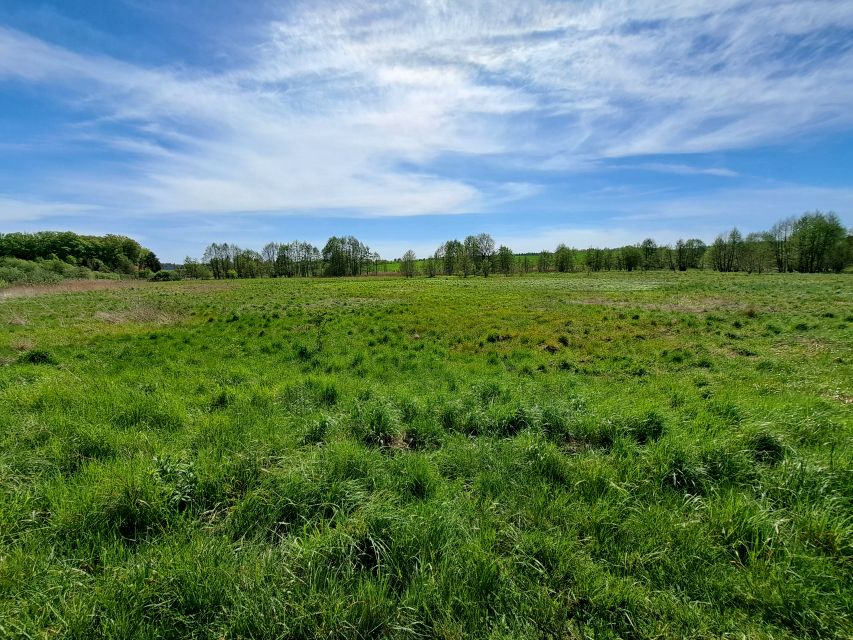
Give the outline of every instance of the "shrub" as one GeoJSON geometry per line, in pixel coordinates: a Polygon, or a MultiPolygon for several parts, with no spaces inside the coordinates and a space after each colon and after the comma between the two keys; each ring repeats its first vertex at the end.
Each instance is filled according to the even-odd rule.
{"type": "Polygon", "coordinates": [[[179,281],[183,279],[177,271],[170,271],[162,270],[155,273],[148,278],[149,281],[154,282],[179,281]]]}
{"type": "MultiPolygon", "coordinates": [[[[87,268],[72,265],[58,259],[35,261],[24,260],[3,256],[0,260],[0,279],[11,284],[54,284],[70,278],[79,279],[91,279],[97,275],[87,268]]],[[[102,277],[119,278],[116,274],[105,273],[102,277]]]]}

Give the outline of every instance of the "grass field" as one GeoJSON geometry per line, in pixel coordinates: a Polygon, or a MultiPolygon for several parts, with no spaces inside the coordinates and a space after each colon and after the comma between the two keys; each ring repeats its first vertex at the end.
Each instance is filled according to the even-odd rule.
{"type": "Polygon", "coordinates": [[[0,302],[0,637],[137,638],[710,638],[851,638],[853,630],[853,277],[842,275],[762,275],[657,272],[446,279],[270,280],[141,284],[101,290],[34,292],[0,302]]]}

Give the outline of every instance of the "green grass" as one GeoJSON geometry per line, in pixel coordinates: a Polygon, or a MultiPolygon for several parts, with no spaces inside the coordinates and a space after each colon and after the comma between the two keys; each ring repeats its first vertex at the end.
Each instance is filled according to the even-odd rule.
{"type": "Polygon", "coordinates": [[[764,275],[658,272],[479,278],[304,280],[159,283],[142,287],[4,299],[0,311],[0,637],[137,638],[709,638],[849,638],[853,633],[853,387],[853,280],[848,276],[764,275]]]}

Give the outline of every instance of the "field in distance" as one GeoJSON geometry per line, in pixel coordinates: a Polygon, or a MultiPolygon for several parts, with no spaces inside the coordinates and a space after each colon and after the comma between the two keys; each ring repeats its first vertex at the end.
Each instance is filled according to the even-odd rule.
{"type": "Polygon", "coordinates": [[[418,279],[385,278],[148,283],[102,290],[37,291],[0,302],[0,636],[93,638],[682,638],[686,637],[849,638],[853,633],[853,284],[851,275],[763,275],[653,272],[418,279]]]}

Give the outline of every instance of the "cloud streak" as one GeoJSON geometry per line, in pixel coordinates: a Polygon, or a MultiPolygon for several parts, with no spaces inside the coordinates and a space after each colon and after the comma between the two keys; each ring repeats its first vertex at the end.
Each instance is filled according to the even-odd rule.
{"type": "MultiPolygon", "coordinates": [[[[608,160],[741,149],[820,131],[846,130],[853,126],[853,48],[843,45],[853,33],[853,10],[848,2],[715,2],[669,2],[588,4],[532,0],[525,3],[479,2],[297,3],[266,27],[244,66],[223,71],[195,68],[144,67],[108,57],[70,51],[15,30],[0,28],[0,81],[47,88],[78,115],[72,132],[87,144],[115,154],[111,180],[82,168],[52,175],[65,200],[96,195],[100,205],[143,214],[174,212],[263,212],[368,216],[409,216],[487,211],[541,193],[535,172],[570,172],[608,160]],[[482,161],[535,174],[527,180],[476,179],[441,169],[442,158],[461,155],[472,168],[482,161]]],[[[643,162],[632,165],[649,171],[684,175],[738,178],[732,169],[695,167],[685,162],[643,162]]]]}

